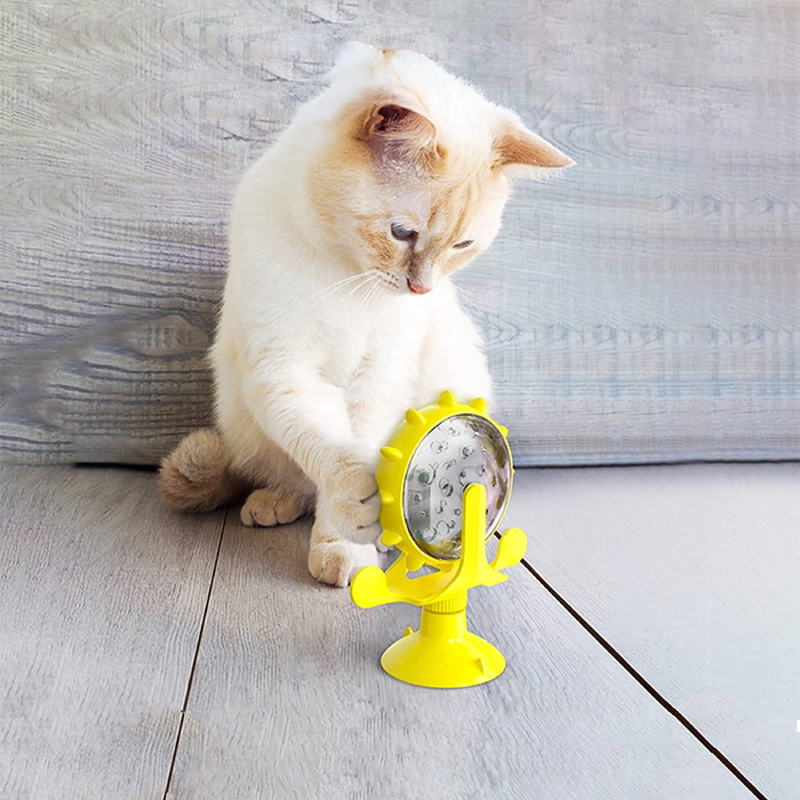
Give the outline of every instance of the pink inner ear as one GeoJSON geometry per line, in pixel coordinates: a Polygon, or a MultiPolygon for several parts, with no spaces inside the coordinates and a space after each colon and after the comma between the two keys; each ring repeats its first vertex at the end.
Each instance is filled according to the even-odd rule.
{"type": "Polygon", "coordinates": [[[381,139],[402,139],[410,142],[416,142],[415,146],[423,146],[435,140],[436,134],[435,126],[422,112],[415,109],[411,103],[407,104],[400,102],[387,102],[374,103],[369,110],[363,125],[364,136],[368,139],[374,137],[381,139]]]}
{"type": "Polygon", "coordinates": [[[402,100],[392,102],[395,98],[387,98],[380,102],[373,103],[362,124],[360,135],[369,145],[373,156],[378,163],[385,165],[408,165],[412,163],[421,168],[430,169],[434,160],[443,157],[436,147],[436,128],[423,112],[414,108],[414,100],[409,100],[408,105],[402,100]]]}
{"type": "Polygon", "coordinates": [[[399,123],[406,119],[411,113],[410,109],[395,105],[386,105],[378,109],[378,114],[382,119],[374,129],[383,132],[402,127],[399,123]]]}

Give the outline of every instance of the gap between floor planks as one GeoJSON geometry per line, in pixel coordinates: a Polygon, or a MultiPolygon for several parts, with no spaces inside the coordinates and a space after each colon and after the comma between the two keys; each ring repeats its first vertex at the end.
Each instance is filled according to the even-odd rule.
{"type": "Polygon", "coordinates": [[[226,526],[232,509],[226,508],[218,539],[214,562],[211,574],[196,645],[194,652],[185,694],[180,712],[180,718],[163,796],[163,800],[167,800],[179,748],[182,731],[187,710],[197,663],[210,604],[226,526]]]}

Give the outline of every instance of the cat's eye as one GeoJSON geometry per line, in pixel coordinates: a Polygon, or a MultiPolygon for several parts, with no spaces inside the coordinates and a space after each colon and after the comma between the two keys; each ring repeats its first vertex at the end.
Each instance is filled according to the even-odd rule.
{"type": "Polygon", "coordinates": [[[474,243],[474,240],[465,240],[453,245],[454,249],[464,249],[470,246],[474,243]]]}
{"type": "Polygon", "coordinates": [[[391,231],[392,235],[396,240],[409,242],[413,245],[416,241],[418,237],[418,232],[407,228],[397,223],[393,223],[391,226],[391,231]]]}

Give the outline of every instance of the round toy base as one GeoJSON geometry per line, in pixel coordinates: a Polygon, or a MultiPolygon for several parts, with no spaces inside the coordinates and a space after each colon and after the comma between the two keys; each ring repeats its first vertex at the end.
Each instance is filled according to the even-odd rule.
{"type": "Polygon", "coordinates": [[[415,685],[433,688],[459,688],[483,684],[499,676],[505,669],[505,659],[498,649],[483,639],[468,632],[455,639],[447,639],[424,636],[419,632],[408,634],[387,649],[381,659],[381,665],[388,674],[401,681],[415,685]]]}

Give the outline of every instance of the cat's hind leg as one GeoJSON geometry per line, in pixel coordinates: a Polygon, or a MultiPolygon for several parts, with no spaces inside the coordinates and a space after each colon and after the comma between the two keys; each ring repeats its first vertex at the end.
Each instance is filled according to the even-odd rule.
{"type": "Polygon", "coordinates": [[[159,487],[162,498],[169,505],[185,512],[203,512],[227,505],[245,493],[247,486],[231,469],[231,455],[223,439],[215,429],[206,428],[194,431],[184,438],[171,454],[162,460],[159,473],[159,487]]]}

